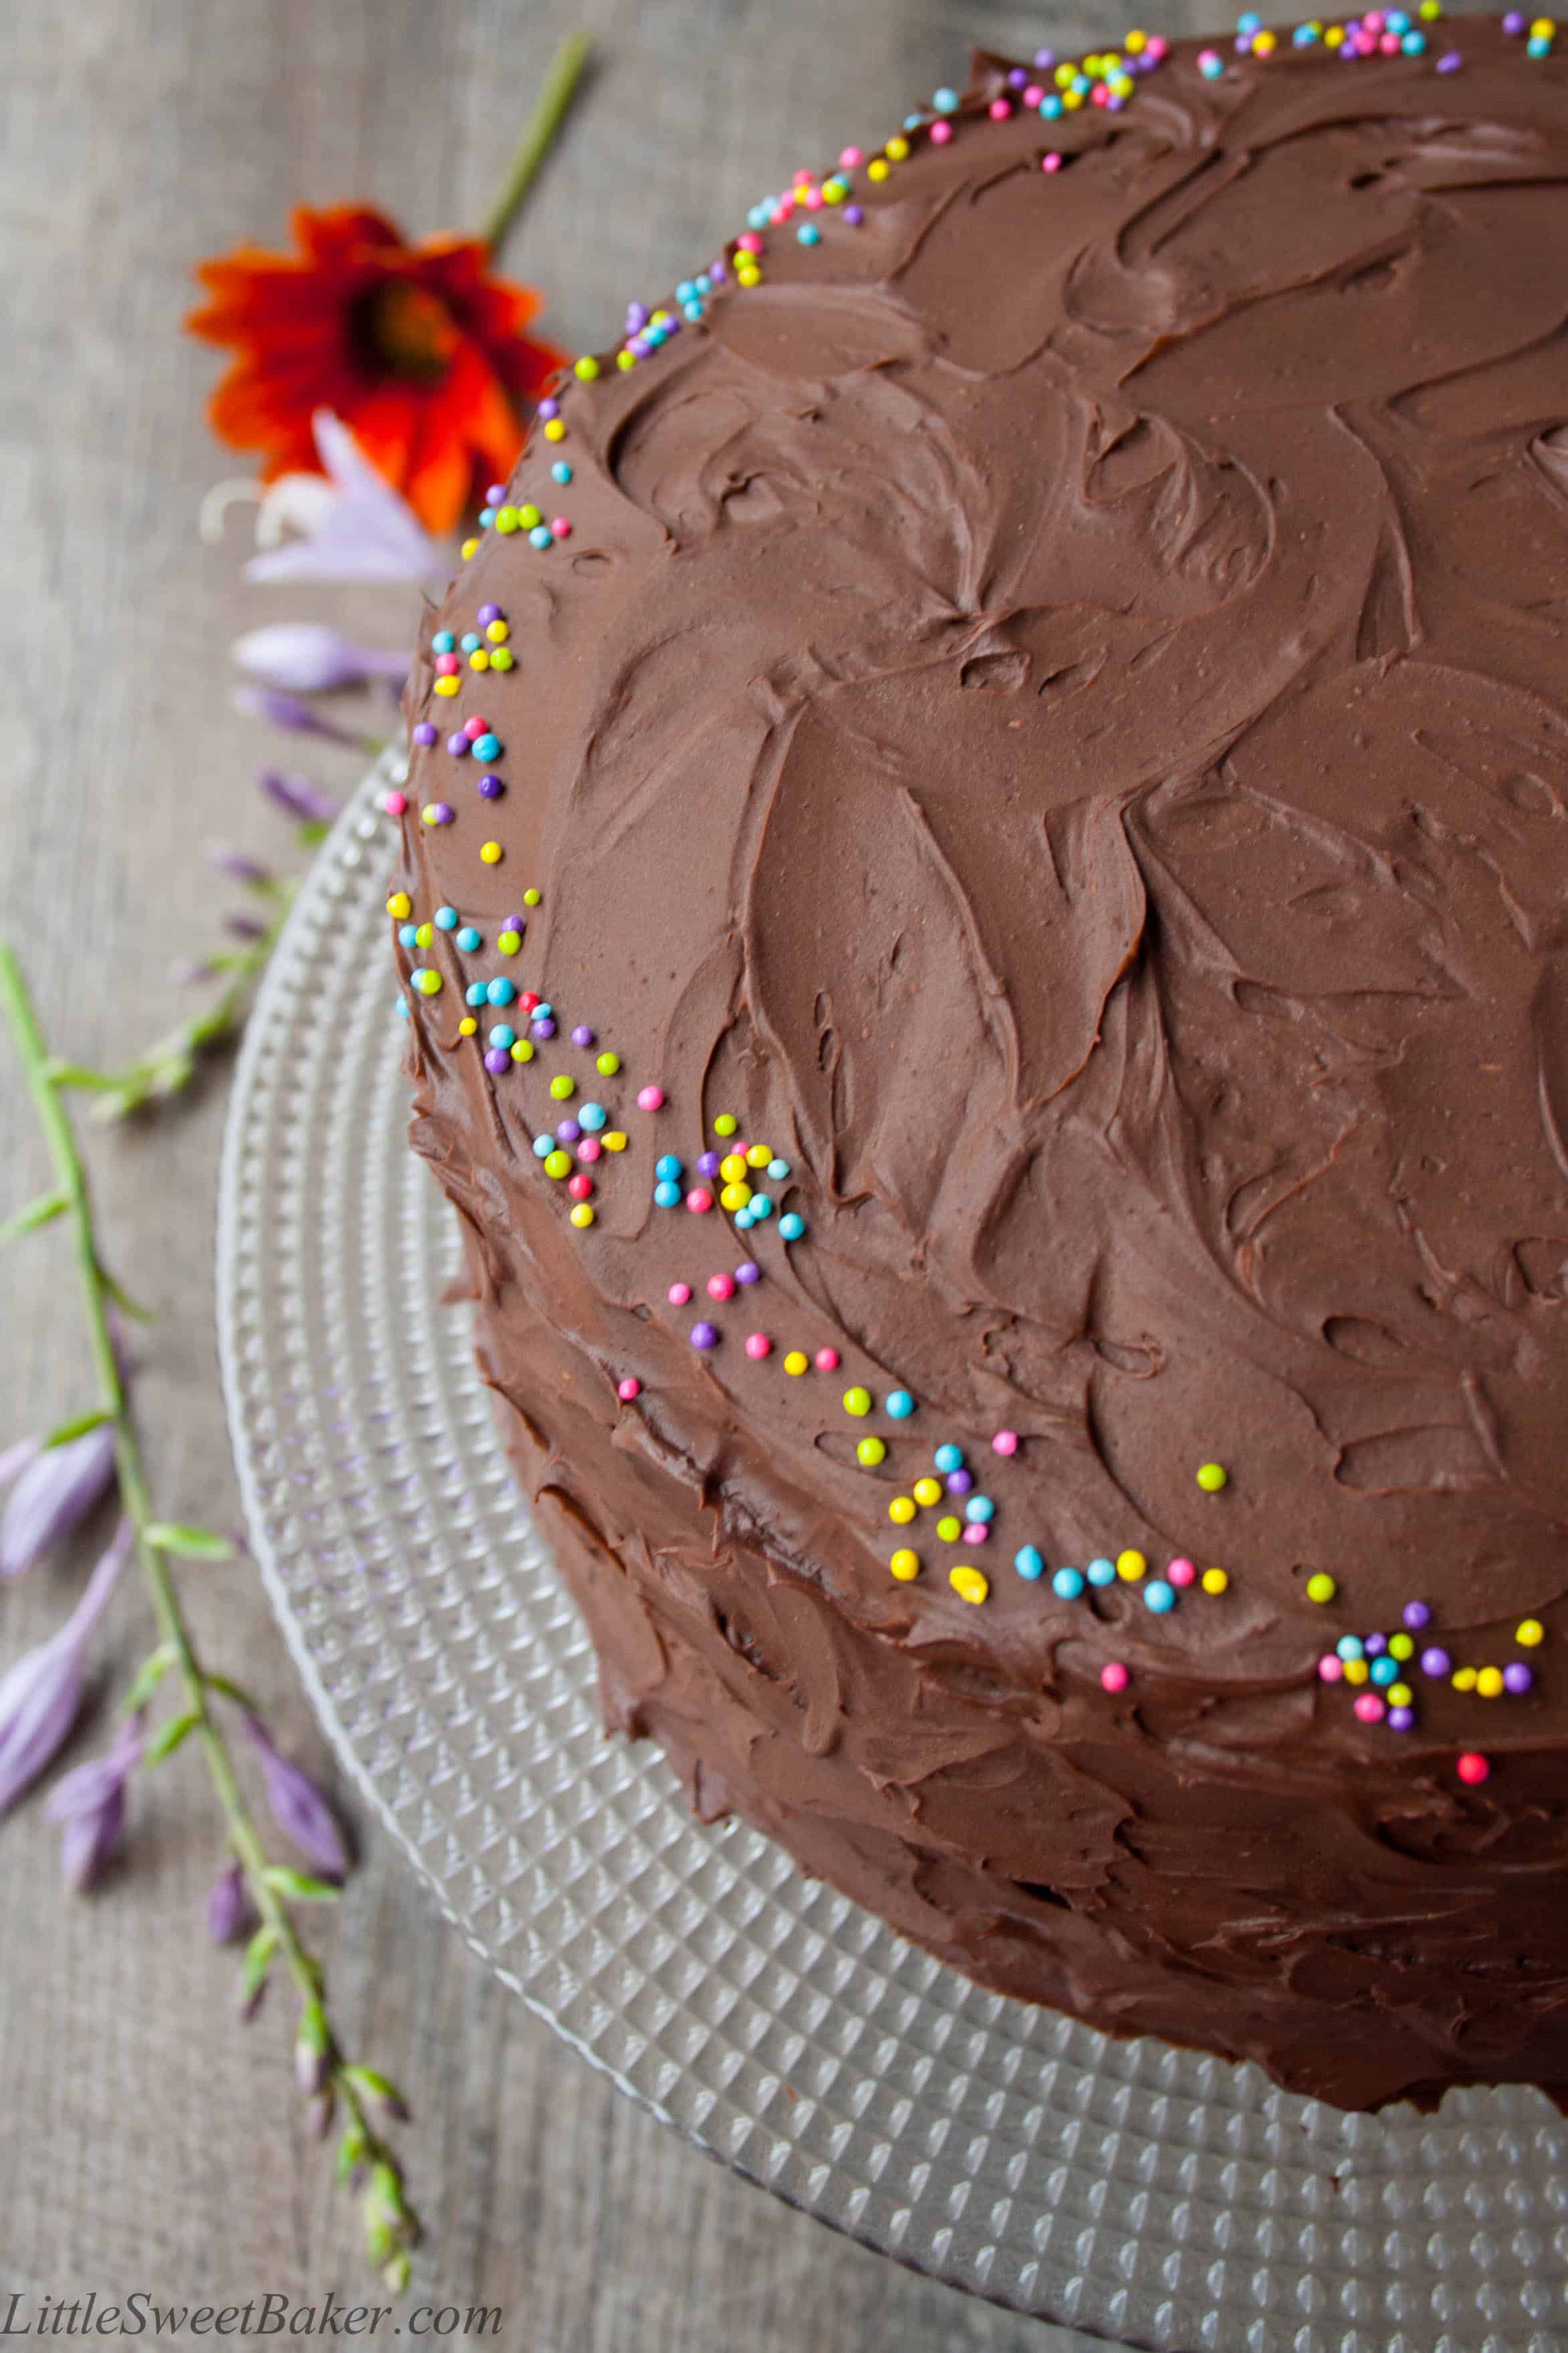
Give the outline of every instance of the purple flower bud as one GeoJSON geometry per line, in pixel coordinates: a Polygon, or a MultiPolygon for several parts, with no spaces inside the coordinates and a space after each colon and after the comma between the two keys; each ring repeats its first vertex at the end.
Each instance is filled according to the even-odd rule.
{"type": "Polygon", "coordinates": [[[363,737],[328,720],[294,695],[269,687],[247,684],[236,687],[231,693],[231,705],[242,713],[288,732],[306,733],[365,749],[363,737]]]}
{"type": "Polygon", "coordinates": [[[100,1558],[71,1616],[54,1636],[16,1662],[0,1682],[0,1814],[4,1813],[56,1754],[72,1728],[81,1698],[81,1657],[87,1636],[103,1609],[130,1551],[132,1532],[129,1521],[122,1519],[108,1550],[100,1558]]]}
{"type": "Polygon", "coordinates": [[[140,1712],[121,1725],[109,1753],[68,1771],[49,1792],[43,1808],[45,1818],[62,1824],[61,1874],[68,1888],[82,1892],[98,1877],[118,1841],[123,1825],[128,1779],[141,1761],[144,1746],[145,1715],[140,1712]]]}
{"type": "Polygon", "coordinates": [[[277,1749],[266,1726],[255,1716],[245,1717],[246,1729],[259,1757],[267,1800],[278,1825],[324,1876],[341,1881],[348,1872],[348,1855],[340,1827],[324,1796],[308,1776],[277,1749]]]}
{"type": "Polygon", "coordinates": [[[341,805],[336,798],[305,776],[264,769],[257,776],[258,788],[286,814],[301,822],[331,824],[339,815],[341,805]]]}
{"type": "Polygon", "coordinates": [[[310,2098],[307,2106],[307,2127],[312,2137],[324,2141],[331,2128],[336,2106],[335,2095],[329,2090],[322,2090],[310,2098]]]}
{"type": "Polygon", "coordinates": [[[409,665],[405,652],[368,648],[355,644],[328,626],[306,623],[279,623],[251,630],[234,641],[231,650],[235,663],[268,686],[301,694],[337,691],[361,685],[373,679],[405,679],[409,665]]]}
{"type": "Polygon", "coordinates": [[[302,2094],[309,2099],[320,2094],[328,2083],[330,2072],[329,2059],[325,2052],[316,2050],[303,2038],[295,2044],[295,2070],[297,2083],[302,2094]]]}
{"type": "Polygon", "coordinates": [[[211,959],[196,958],[183,956],[174,960],[169,967],[168,976],[172,984],[177,987],[186,987],[215,977],[217,970],[211,959]]]}
{"type": "Polygon", "coordinates": [[[269,1978],[262,1978],[249,1992],[242,1990],[237,2008],[237,2015],[241,2023],[248,2024],[255,2019],[266,1997],[270,1981],[269,1978]]]}
{"type": "Polygon", "coordinates": [[[267,926],[257,918],[241,913],[230,912],[224,915],[224,925],[231,935],[247,943],[258,941],[266,936],[267,926]]]}
{"type": "Polygon", "coordinates": [[[0,1523],[0,1581],[23,1574],[52,1546],[63,1540],[84,1520],[107,1491],[114,1477],[114,1431],[111,1424],[102,1423],[58,1447],[37,1449],[19,1474],[0,1523]]]}
{"type": "Polygon", "coordinates": [[[205,855],[208,865],[216,872],[248,888],[264,889],[271,886],[274,878],[269,870],[247,853],[220,842],[213,842],[206,845],[205,855]]]}
{"type": "Polygon", "coordinates": [[[248,1895],[243,1872],[237,1861],[231,1861],[216,1880],[209,1895],[206,1913],[207,1929],[214,1942],[221,1946],[232,1942],[245,1924],[248,1911],[248,1895]]]}

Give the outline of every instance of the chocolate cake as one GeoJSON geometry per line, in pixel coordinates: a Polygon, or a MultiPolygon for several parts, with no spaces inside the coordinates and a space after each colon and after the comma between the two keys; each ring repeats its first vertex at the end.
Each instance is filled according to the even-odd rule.
{"type": "Polygon", "coordinates": [[[1353,2106],[1503,2079],[1568,2086],[1568,77],[1547,20],[1446,19],[1427,5],[1203,46],[1131,34],[1114,55],[993,58],[883,142],[764,197],[713,261],[563,380],[420,641],[394,916],[416,1103],[413,1138],[462,1217],[483,1361],[518,1468],[596,1643],[608,1725],[659,1742],[704,1818],[737,1810],[903,1933],[994,1989],[1263,2065],[1281,2084],[1353,2106]]]}

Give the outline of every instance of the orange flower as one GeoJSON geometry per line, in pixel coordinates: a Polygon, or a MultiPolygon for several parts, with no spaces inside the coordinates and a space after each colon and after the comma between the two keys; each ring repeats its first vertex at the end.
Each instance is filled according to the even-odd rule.
{"type": "Polygon", "coordinates": [[[229,446],[264,452],[264,477],[321,470],[310,419],[323,406],[343,418],[371,462],[433,532],[450,529],[485,483],[508,476],[521,441],[519,402],[539,392],[565,355],[522,332],[542,303],[534,291],[489,274],[489,250],[481,240],[444,236],[411,247],[391,221],[368,207],[343,206],[319,213],[299,207],[290,220],[299,255],[271,253],[248,245],[199,265],[196,273],[214,299],[185,321],[191,332],[239,353],[209,401],[212,427],[229,446]]]}

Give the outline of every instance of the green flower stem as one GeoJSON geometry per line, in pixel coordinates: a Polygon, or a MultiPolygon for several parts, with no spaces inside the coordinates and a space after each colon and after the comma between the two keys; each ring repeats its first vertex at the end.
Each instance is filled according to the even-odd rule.
{"type": "Polygon", "coordinates": [[[563,37],[557,48],[533,113],[480,236],[492,254],[498,251],[515,216],[560,132],[592,55],[592,45],[584,34],[572,33],[563,37]]]}
{"type": "MultiPolygon", "coordinates": [[[[113,1423],[120,1492],[161,1639],[184,1687],[186,1708],[205,1753],[211,1781],[225,1820],[228,1842],[242,1869],[253,1905],[298,1990],[304,2017],[319,2022],[331,2084],[364,2141],[372,2164],[389,2166],[400,2183],[395,2162],[372,2125],[353,2073],[342,2060],[322,2008],[321,1968],[300,1941],[289,1908],[274,1883],[269,1861],[238,1782],[228,1746],[212,1711],[208,1679],[198,1661],[182,1611],[167,1553],[155,1538],[161,1524],[153,1511],[109,1320],[111,1286],[101,1264],[86,1174],[21,967],[9,943],[0,937],[0,1009],[8,1024],[72,1226],[91,1352],[104,1416],[113,1423]]],[[[265,962],[264,943],[258,942],[258,962],[265,962]]]]}

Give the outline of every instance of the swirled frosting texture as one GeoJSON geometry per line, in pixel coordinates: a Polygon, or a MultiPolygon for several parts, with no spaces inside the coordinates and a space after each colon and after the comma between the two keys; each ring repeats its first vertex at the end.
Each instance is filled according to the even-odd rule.
{"type": "Polygon", "coordinates": [[[485,1364],[598,1643],[609,1719],[661,1738],[707,1810],[737,1806],[907,1931],[994,1986],[1241,2057],[1348,2105],[1506,2076],[1568,2089],[1568,83],[1488,21],[1442,28],[1464,63],[1290,52],[1205,79],[1184,47],[1116,117],[989,120],[1006,68],[983,58],[947,145],[925,142],[808,247],[772,230],[756,287],[728,285],[655,357],[563,395],[565,439],[528,452],[510,494],[572,522],[550,553],[491,534],[439,617],[461,632],[485,600],[504,610],[517,666],[437,702],[427,656],[410,686],[412,719],[490,721],[505,797],[485,806],[442,744],[416,754],[404,875],[418,917],[450,904],[487,947],[427,951],[444,992],[413,1001],[414,1136],[466,1218],[485,1364]],[[1343,1633],[1393,1629],[1418,1597],[1455,1664],[1507,1659],[1527,1612],[1547,1627],[1529,1694],[1489,1702],[1419,1675],[1414,1731],[1361,1723],[1316,1663],[1343,1633]],[[657,1153],[695,1162],[721,1111],[786,1158],[805,1241],[649,1206],[657,1153]],[[888,1509],[950,1439],[996,1503],[983,1608],[957,1598],[926,1514],[914,1584],[891,1582],[888,1509]],[[495,1077],[458,1027],[464,985],[504,968],[623,1057],[617,1081],[561,1046],[495,1077]],[[1128,1547],[1225,1564],[1231,1588],[1154,1617],[1127,1585],[1068,1602],[1008,1566],[1025,1542],[1054,1567],[1128,1547]],[[607,1102],[629,1147],[596,1166],[595,1225],[579,1232],[531,1151],[557,1068],[607,1102]],[[846,1380],[915,1395],[910,1423],[846,1419],[846,1380]],[[543,893],[522,951],[504,966],[490,944],[528,882],[543,893]],[[764,1281],[719,1314],[702,1284],[749,1254],[764,1281]],[[838,1347],[843,1376],[785,1377],[782,1351],[838,1347]],[[1219,1498],[1194,1483],[1205,1457],[1231,1471],[1219,1498]],[[1455,1778],[1467,1749],[1492,1761],[1484,1787],[1455,1778]],[[687,1331],[709,1311],[722,1337],[703,1355],[687,1331]]]}

